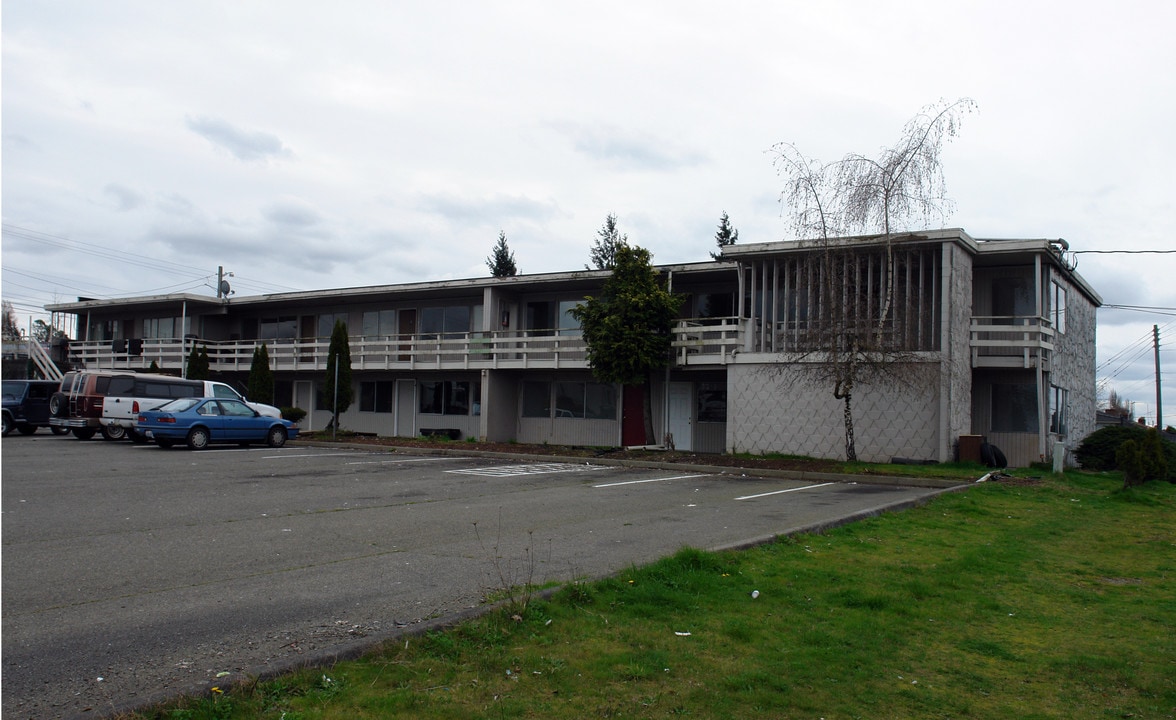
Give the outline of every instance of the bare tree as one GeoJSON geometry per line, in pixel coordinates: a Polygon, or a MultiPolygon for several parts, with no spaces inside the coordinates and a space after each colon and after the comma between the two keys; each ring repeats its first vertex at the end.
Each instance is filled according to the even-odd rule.
{"type": "Polygon", "coordinates": [[[940,156],[944,142],[957,134],[961,117],[976,108],[970,99],[930,105],[907,124],[897,145],[882,149],[877,159],[853,153],[829,165],[804,156],[793,144],[783,143],[771,147],[778,174],[786,181],[780,198],[800,239],[814,240],[814,252],[808,261],[805,321],[797,324],[790,348],[802,354],[797,365],[813,382],[832,385],[834,397],[842,401],[847,461],[857,460],[852,398],[859,383],[884,379],[910,385],[923,375],[917,353],[935,345],[930,320],[935,298],[923,298],[923,285],[913,286],[911,279],[925,271],[916,249],[896,252],[896,240],[913,235],[901,226],[916,220],[929,225],[932,217],[946,218],[950,212],[940,156]],[[835,238],[856,232],[867,233],[881,253],[835,238]],[[905,305],[896,312],[895,297],[901,288],[905,305]]]}
{"type": "Polygon", "coordinates": [[[2,315],[2,335],[5,340],[18,340],[23,336],[17,319],[14,306],[11,301],[3,300],[0,312],[2,315]]]}

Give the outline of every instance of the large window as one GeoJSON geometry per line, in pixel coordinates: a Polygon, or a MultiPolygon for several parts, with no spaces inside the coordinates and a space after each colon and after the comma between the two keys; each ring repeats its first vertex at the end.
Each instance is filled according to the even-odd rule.
{"type": "Polygon", "coordinates": [[[1062,437],[1067,436],[1068,422],[1068,393],[1066,389],[1051,385],[1050,392],[1050,432],[1062,437]]]}
{"type": "MultiPolygon", "coordinates": [[[[349,322],[349,315],[344,311],[339,313],[323,313],[318,316],[317,336],[321,338],[330,338],[333,334],[336,321],[341,321],[347,326],[349,322]]],[[[350,334],[350,329],[347,333],[350,334]]]]}
{"type": "Polygon", "coordinates": [[[259,325],[259,338],[263,340],[274,339],[293,339],[297,337],[297,319],[291,315],[287,317],[261,318],[259,325]]]}
{"type": "Polygon", "coordinates": [[[360,383],[359,404],[359,411],[374,412],[389,413],[393,412],[394,381],[365,381],[360,383]]]}
{"type": "Polygon", "coordinates": [[[1063,335],[1066,331],[1066,316],[1067,304],[1066,289],[1056,280],[1051,282],[1051,317],[1054,329],[1058,333],[1063,335]]]}
{"type": "Polygon", "coordinates": [[[143,337],[150,339],[167,339],[179,337],[185,333],[178,331],[184,321],[190,326],[191,318],[166,317],[164,318],[146,318],[143,322],[143,337]]]}
{"type": "Polygon", "coordinates": [[[421,310],[420,329],[421,336],[432,337],[450,334],[463,334],[471,331],[471,308],[467,306],[451,306],[449,307],[426,307],[421,310]]]}
{"type": "MultiPolygon", "coordinates": [[[[554,383],[555,405],[554,416],[560,418],[573,418],[615,420],[617,416],[617,394],[615,385],[588,382],[562,381],[554,383]]],[[[551,386],[546,383],[535,383],[547,387],[551,386]]],[[[541,415],[530,415],[546,417],[545,413],[541,415]]],[[[523,405],[526,410],[526,397],[523,405]]]]}
{"type": "Polygon", "coordinates": [[[1038,417],[1036,391],[1036,386],[1031,383],[1025,384],[996,384],[992,386],[992,432],[1023,432],[1034,433],[1038,432],[1038,417]]]}
{"type": "Polygon", "coordinates": [[[396,322],[397,318],[395,310],[382,310],[364,311],[362,318],[362,335],[369,338],[394,335],[398,332],[396,322]]]}
{"type": "Polygon", "coordinates": [[[551,384],[547,382],[533,381],[523,381],[522,386],[523,395],[522,402],[522,417],[537,418],[549,418],[551,413],[550,408],[551,384]]]}
{"type": "Polygon", "coordinates": [[[480,405],[481,383],[465,381],[421,381],[419,385],[419,413],[424,414],[449,415],[480,415],[480,405]]]}
{"type": "Polygon", "coordinates": [[[725,383],[699,383],[697,389],[697,421],[702,422],[727,422],[727,391],[725,383]]]}

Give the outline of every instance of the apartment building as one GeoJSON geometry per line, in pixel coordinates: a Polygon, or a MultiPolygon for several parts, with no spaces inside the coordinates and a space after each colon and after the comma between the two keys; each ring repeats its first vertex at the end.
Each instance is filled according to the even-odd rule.
{"type": "MultiPolygon", "coordinates": [[[[977,240],[954,228],[886,239],[874,236],[728,246],[720,260],[658,267],[670,290],[686,297],[673,331],[673,359],[653,383],[653,423],[658,440],[670,438],[677,449],[699,452],[785,453],[840,459],[845,456],[844,407],[822,366],[849,358],[871,371],[855,374],[852,405],[858,458],[884,462],[896,457],[950,462],[961,436],[981,435],[1002,449],[1013,466],[1050,458],[1057,442],[1070,451],[1095,425],[1095,313],[1101,298],[1066,262],[1067,244],[1060,240],[977,240]]],[[[597,383],[587,363],[584,341],[570,310],[602,287],[608,271],[580,271],[499,278],[479,278],[225,298],[183,294],[60,303],[45,309],[72,322],[70,362],[90,368],[162,369],[181,373],[193,344],[206,346],[215,377],[244,385],[255,347],[266,344],[276,382],[276,403],[308,410],[304,429],[325,427],[330,415],[318,396],[325,379],[329,338],[336,319],[348,324],[355,400],[340,422],[347,429],[387,436],[415,436],[433,430],[493,441],[609,446],[645,444],[642,388],[597,383]]]]}

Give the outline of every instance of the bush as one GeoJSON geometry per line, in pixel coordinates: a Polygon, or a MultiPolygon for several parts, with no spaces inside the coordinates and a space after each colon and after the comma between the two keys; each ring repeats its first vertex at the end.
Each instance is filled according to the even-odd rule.
{"type": "Polygon", "coordinates": [[[307,411],[297,407],[282,407],[280,410],[283,418],[297,424],[308,414],[307,411]]]}
{"type": "Polygon", "coordinates": [[[1176,444],[1162,439],[1157,431],[1136,425],[1104,427],[1091,434],[1081,442],[1075,452],[1075,456],[1080,466],[1084,469],[1100,471],[1119,470],[1127,471],[1117,457],[1118,452],[1125,443],[1134,442],[1134,449],[1125,454],[1124,461],[1135,470],[1144,475],[1176,482],[1176,444]],[[1132,465],[1138,453],[1138,466],[1132,465]]]}

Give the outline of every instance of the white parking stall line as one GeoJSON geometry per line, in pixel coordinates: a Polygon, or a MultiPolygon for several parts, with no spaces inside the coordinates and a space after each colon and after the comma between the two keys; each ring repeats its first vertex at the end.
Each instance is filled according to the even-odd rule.
{"type": "MultiPolygon", "coordinates": [[[[364,455],[368,455],[371,453],[363,452],[352,452],[348,453],[331,453],[309,454],[291,454],[266,456],[262,459],[274,459],[296,457],[300,459],[305,458],[336,457],[346,457],[364,455]]],[[[298,448],[290,448],[289,453],[299,450],[298,448]]]]}
{"type": "Polygon", "coordinates": [[[582,465],[567,463],[541,463],[543,464],[501,466],[450,470],[444,471],[448,473],[472,475],[486,477],[512,477],[532,475],[577,472],[613,469],[607,466],[582,465]]]}
{"type": "Polygon", "coordinates": [[[659,482],[681,479],[707,477],[707,474],[691,474],[685,475],[639,480],[618,482],[614,483],[599,484],[592,486],[595,488],[605,488],[628,485],[648,483],[659,482]]]}
{"type": "Polygon", "coordinates": [[[470,458],[452,457],[431,457],[427,458],[402,459],[390,460],[366,461],[356,461],[345,463],[348,465],[369,465],[392,464],[401,464],[425,462],[437,462],[457,460],[465,460],[470,458]]]}
{"type": "Polygon", "coordinates": [[[833,482],[828,482],[813,485],[809,485],[753,495],[738,497],[734,499],[738,501],[756,499],[780,494],[813,489],[838,484],[833,482]]]}

